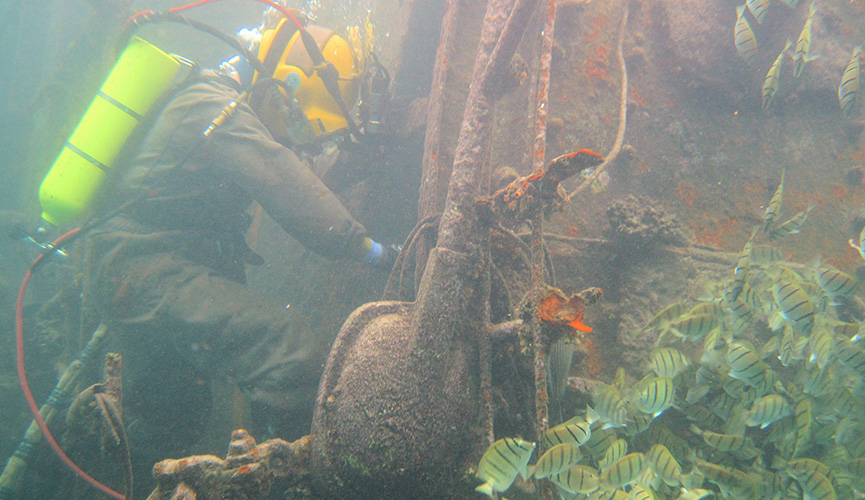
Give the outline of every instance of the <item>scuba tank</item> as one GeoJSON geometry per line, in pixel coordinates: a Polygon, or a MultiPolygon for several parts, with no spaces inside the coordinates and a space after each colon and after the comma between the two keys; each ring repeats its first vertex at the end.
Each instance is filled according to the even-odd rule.
{"type": "Polygon", "coordinates": [[[172,85],[180,70],[183,59],[167,53],[135,36],[123,52],[44,179],[38,191],[43,221],[53,226],[60,226],[80,218],[89,208],[123,146],[138,124],[155,103],[172,85]]]}

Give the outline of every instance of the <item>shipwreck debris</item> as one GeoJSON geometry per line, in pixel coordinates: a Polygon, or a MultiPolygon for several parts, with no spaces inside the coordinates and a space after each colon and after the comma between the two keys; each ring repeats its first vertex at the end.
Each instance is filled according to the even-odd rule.
{"type": "Polygon", "coordinates": [[[161,500],[229,498],[242,500],[265,497],[277,482],[283,489],[305,490],[304,481],[308,474],[309,448],[309,435],[290,443],[280,439],[272,439],[259,444],[243,429],[233,431],[227,455],[224,460],[212,455],[201,455],[161,461],[154,466],[153,474],[158,483],[157,488],[148,496],[148,500],[161,500]]]}

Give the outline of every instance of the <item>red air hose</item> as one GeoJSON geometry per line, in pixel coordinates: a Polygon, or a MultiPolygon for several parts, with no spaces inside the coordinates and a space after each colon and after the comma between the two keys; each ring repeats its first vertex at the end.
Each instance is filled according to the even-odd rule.
{"type": "MultiPolygon", "coordinates": [[[[294,22],[299,28],[303,27],[302,25],[289,10],[270,0],[254,0],[268,5],[278,10],[283,14],[294,22]]],[[[199,0],[199,1],[179,7],[168,9],[168,12],[175,13],[217,1],[219,0],[199,0]]],[[[154,11],[149,10],[140,12],[130,17],[126,22],[127,26],[130,22],[134,22],[138,17],[154,13],[154,11]]]]}
{"type": "MultiPolygon", "coordinates": [[[[23,335],[23,303],[26,290],[34,268],[46,257],[44,253],[38,256],[26,273],[22,281],[16,303],[16,315],[15,319],[17,371],[20,383],[26,400],[34,419],[47,442],[61,461],[77,475],[102,492],[120,500],[125,500],[125,496],[117,492],[89,475],[73,462],[65,453],[52,435],[39,411],[37,404],[30,389],[25,370],[23,335]]],[[[80,228],[76,228],[57,238],[54,242],[54,246],[58,247],[67,239],[77,234],[80,228]]]]}
{"type": "MultiPolygon", "coordinates": [[[[17,299],[15,324],[16,330],[16,353],[18,378],[27,403],[35,421],[45,439],[60,460],[77,475],[97,489],[114,498],[121,500],[127,498],[122,494],[117,492],[89,475],[69,458],[54,438],[40,412],[32,393],[26,376],[24,356],[23,333],[23,302],[26,290],[33,271],[47,254],[43,253],[35,259],[22,280],[17,299]]],[[[289,10],[270,0],[254,0],[272,6],[290,19],[300,28],[304,27],[289,10]]],[[[217,1],[218,0],[201,0],[168,10],[168,12],[175,13],[217,1]]],[[[72,237],[79,232],[80,228],[76,228],[62,235],[54,241],[54,245],[58,247],[66,240],[72,237]]],[[[138,17],[154,13],[150,10],[138,13],[129,18],[125,24],[133,23],[138,17]]]]}

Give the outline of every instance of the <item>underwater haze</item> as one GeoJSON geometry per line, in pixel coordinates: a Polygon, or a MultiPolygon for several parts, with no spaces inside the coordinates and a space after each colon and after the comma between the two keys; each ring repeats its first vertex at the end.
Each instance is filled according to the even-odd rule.
{"type": "Polygon", "coordinates": [[[0,110],[0,226],[9,237],[0,242],[0,318],[7,334],[0,350],[0,500],[123,498],[417,499],[865,499],[865,91],[860,92],[865,34],[865,0],[429,0],[277,1],[299,17],[296,46],[278,57],[239,63],[238,48],[292,43],[273,34],[249,34],[266,19],[289,19],[260,0],[31,2],[12,0],[0,7],[0,47],[5,55],[0,110]],[[195,64],[189,80],[159,76],[147,48],[130,66],[150,64],[117,94],[106,82],[132,35],[147,41],[172,68],[178,57],[195,64]],[[206,111],[175,111],[175,99],[207,78],[218,78],[218,93],[191,101],[206,111]],[[68,213],[50,204],[54,191],[85,201],[68,213]],[[92,118],[91,101],[113,105],[125,118],[92,118]],[[56,450],[34,423],[32,406],[42,406],[56,450]],[[251,83],[255,64],[279,75],[275,84],[251,83]],[[242,175],[210,176],[210,165],[238,164],[242,175]],[[73,155],[80,166],[49,174],[62,155],[73,155]],[[302,36],[312,33],[322,59],[307,53],[302,36]],[[138,98],[152,93],[152,106],[137,114],[138,98]],[[166,156],[183,175],[159,172],[166,156]],[[102,160],[101,149],[115,149],[116,164],[102,160]],[[189,159],[170,147],[188,145],[189,159]],[[329,45],[330,30],[345,46],[329,45]],[[87,141],[69,138],[86,128],[87,141]]]}

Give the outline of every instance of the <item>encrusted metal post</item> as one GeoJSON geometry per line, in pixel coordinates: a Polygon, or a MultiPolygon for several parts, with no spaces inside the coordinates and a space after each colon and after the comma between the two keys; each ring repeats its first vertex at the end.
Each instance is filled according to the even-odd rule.
{"type": "MultiPolygon", "coordinates": [[[[542,436],[548,427],[548,400],[545,355],[547,349],[542,336],[538,305],[545,290],[544,281],[543,210],[537,209],[532,213],[531,268],[533,290],[531,303],[532,319],[531,323],[534,360],[535,397],[538,453],[544,453],[542,436]]],[[[546,120],[547,116],[551,60],[556,8],[556,0],[548,0],[545,23],[542,38],[542,46],[538,79],[535,136],[533,151],[533,171],[537,176],[543,172],[545,161],[546,120]]],[[[552,500],[552,488],[549,481],[540,481],[540,497],[548,500],[552,500]]]]}

